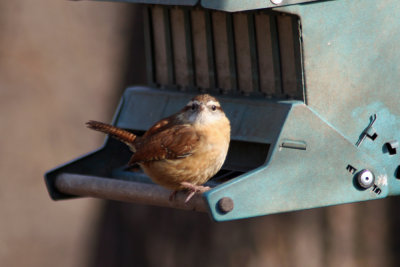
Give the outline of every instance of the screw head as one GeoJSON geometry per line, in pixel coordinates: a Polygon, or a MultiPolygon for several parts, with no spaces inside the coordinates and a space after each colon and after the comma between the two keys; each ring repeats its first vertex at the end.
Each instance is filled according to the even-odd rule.
{"type": "Polygon", "coordinates": [[[364,169],[357,174],[357,179],[359,186],[365,189],[370,188],[374,183],[375,179],[374,174],[370,171],[366,169],[364,169]]]}
{"type": "Polygon", "coordinates": [[[281,4],[283,0],[271,0],[272,3],[276,5],[281,4]]]}
{"type": "Polygon", "coordinates": [[[227,213],[233,210],[234,206],[234,203],[232,199],[228,197],[223,197],[218,201],[217,206],[218,210],[223,213],[227,213]]]}

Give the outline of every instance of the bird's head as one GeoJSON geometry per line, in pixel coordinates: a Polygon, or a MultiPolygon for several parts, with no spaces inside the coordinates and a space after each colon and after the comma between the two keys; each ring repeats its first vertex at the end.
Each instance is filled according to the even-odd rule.
{"type": "Polygon", "coordinates": [[[219,120],[226,118],[224,111],[222,109],[220,104],[217,99],[207,94],[201,94],[203,95],[198,95],[189,101],[182,111],[182,115],[183,119],[193,124],[209,124],[217,122],[219,120]]]}

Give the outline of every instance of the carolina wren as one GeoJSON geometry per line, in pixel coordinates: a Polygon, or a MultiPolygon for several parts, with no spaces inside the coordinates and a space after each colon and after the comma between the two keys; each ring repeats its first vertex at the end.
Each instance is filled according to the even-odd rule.
{"type": "Polygon", "coordinates": [[[230,141],[230,123],[216,98],[204,93],[195,97],[179,112],[161,120],[155,124],[140,137],[123,129],[107,124],[95,121],[87,121],[87,126],[92,129],[103,132],[125,143],[134,152],[127,166],[138,164],[147,175],[156,183],[174,191],[171,195],[171,200],[178,190],[188,190],[189,192],[186,202],[197,192],[206,192],[209,188],[202,185],[218,172],[225,161],[230,141]]]}

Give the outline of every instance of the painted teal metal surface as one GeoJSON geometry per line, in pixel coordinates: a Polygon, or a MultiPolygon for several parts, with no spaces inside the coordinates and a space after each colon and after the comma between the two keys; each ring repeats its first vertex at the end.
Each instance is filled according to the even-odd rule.
{"type": "Polygon", "coordinates": [[[375,159],[388,169],[390,188],[390,194],[399,194],[400,184],[394,179],[396,170],[399,165],[398,155],[390,155],[385,147],[385,143],[391,140],[400,140],[400,92],[399,88],[400,80],[400,49],[400,1],[383,1],[364,0],[362,9],[357,1],[343,0],[334,1],[320,2],[305,6],[300,5],[281,8],[280,11],[296,14],[301,17],[302,31],[304,69],[306,81],[307,104],[329,124],[334,126],[339,132],[355,145],[363,131],[369,123],[371,115],[377,114],[377,119],[374,125],[378,138],[373,142],[367,139],[360,145],[359,150],[375,159]]]}
{"type": "Polygon", "coordinates": [[[284,0],[280,1],[262,0],[240,0],[242,1],[234,0],[175,0],[96,0],[99,1],[108,1],[123,2],[138,3],[147,4],[170,5],[174,5],[193,6],[200,2],[201,6],[208,9],[212,9],[224,11],[229,12],[234,12],[261,9],[279,7],[296,4],[301,4],[313,2],[322,0],[284,0]]]}
{"type": "Polygon", "coordinates": [[[202,0],[201,5],[205,8],[214,9],[229,12],[245,11],[259,9],[272,8],[296,4],[301,4],[314,2],[319,0],[284,0],[280,1],[262,0],[224,0],[220,1],[210,0],[202,0]]]}
{"type": "Polygon", "coordinates": [[[114,2],[126,2],[133,3],[150,4],[169,5],[176,5],[189,6],[193,6],[197,4],[198,2],[198,0],[97,0],[95,1],[114,2]]]}
{"type": "Polygon", "coordinates": [[[307,5],[296,5],[279,8],[275,10],[298,15],[302,26],[303,58],[307,106],[294,106],[283,126],[279,141],[275,146],[271,159],[265,166],[244,175],[207,193],[206,197],[213,218],[218,221],[229,220],[292,210],[304,209],[379,198],[400,194],[399,165],[399,154],[389,154],[386,144],[392,140],[400,140],[400,86],[400,49],[400,1],[364,1],[361,9],[359,1],[343,0],[336,1],[317,2],[307,5]],[[375,185],[365,191],[357,187],[355,176],[361,169],[370,169],[376,177],[375,185]],[[229,197],[233,199],[235,207],[231,212],[223,214],[216,207],[217,201],[223,197],[229,197]],[[356,146],[374,114],[378,116],[372,128],[377,135],[375,141],[367,137],[358,147],[356,146]],[[292,140],[306,143],[306,150],[293,149],[281,147],[283,140],[292,140]],[[348,171],[352,168],[357,169],[354,175],[348,171]]]}
{"type": "Polygon", "coordinates": [[[290,211],[360,201],[382,198],[388,195],[388,172],[385,165],[361,151],[351,142],[339,133],[305,105],[301,104],[294,104],[283,126],[278,141],[273,149],[270,161],[258,169],[251,171],[232,181],[221,185],[205,194],[213,218],[218,221],[238,219],[286,211],[290,211]],[[357,185],[355,179],[356,174],[363,169],[370,169],[376,176],[376,188],[372,187],[363,191],[357,185]],[[218,201],[224,197],[230,197],[234,203],[234,209],[228,213],[221,213],[217,207],[218,201]],[[349,164],[358,170],[353,174],[347,170],[349,164]]]}

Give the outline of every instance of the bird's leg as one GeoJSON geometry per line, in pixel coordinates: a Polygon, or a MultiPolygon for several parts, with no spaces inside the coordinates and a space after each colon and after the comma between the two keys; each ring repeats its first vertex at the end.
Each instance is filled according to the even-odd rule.
{"type": "Polygon", "coordinates": [[[195,185],[191,183],[187,182],[181,182],[181,185],[186,189],[190,192],[189,193],[185,201],[186,204],[192,197],[193,197],[195,193],[200,192],[198,193],[203,193],[211,189],[207,186],[195,185]]]}

